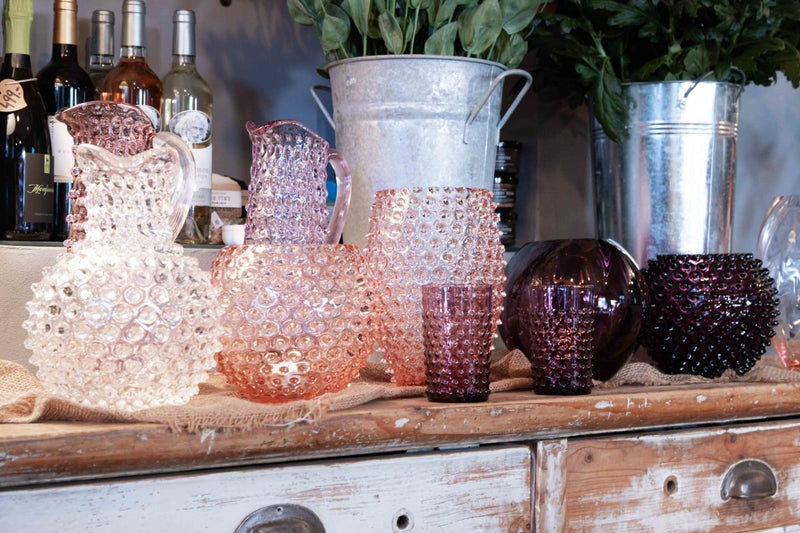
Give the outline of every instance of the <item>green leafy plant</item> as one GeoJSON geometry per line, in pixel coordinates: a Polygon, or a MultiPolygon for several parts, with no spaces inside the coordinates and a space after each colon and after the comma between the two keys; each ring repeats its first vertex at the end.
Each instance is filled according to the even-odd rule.
{"type": "Polygon", "coordinates": [[[543,0],[287,0],[288,11],[295,21],[303,25],[314,26],[328,61],[368,55],[403,54],[427,54],[472,57],[498,62],[510,67],[517,67],[528,51],[527,39],[531,29],[531,24],[543,0]]]}
{"type": "Polygon", "coordinates": [[[595,115],[611,139],[618,140],[625,128],[626,108],[622,88],[622,83],[679,80],[708,80],[767,85],[774,83],[781,71],[796,89],[800,83],[800,1],[789,0],[549,0],[549,4],[532,23],[532,32],[529,42],[536,51],[536,64],[533,70],[535,90],[566,98],[573,107],[589,98],[595,115]]]}

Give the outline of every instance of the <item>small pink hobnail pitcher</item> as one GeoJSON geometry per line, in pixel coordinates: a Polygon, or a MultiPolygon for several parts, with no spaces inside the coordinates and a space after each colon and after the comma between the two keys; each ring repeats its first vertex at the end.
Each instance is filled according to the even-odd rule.
{"type": "Polygon", "coordinates": [[[298,122],[289,120],[278,120],[258,126],[249,121],[246,125],[252,144],[252,160],[244,244],[334,244],[339,242],[350,202],[351,182],[349,167],[344,157],[330,147],[325,140],[298,122]],[[329,220],[326,204],[327,194],[326,183],[328,162],[334,168],[337,186],[337,195],[332,215],[329,220]]]}

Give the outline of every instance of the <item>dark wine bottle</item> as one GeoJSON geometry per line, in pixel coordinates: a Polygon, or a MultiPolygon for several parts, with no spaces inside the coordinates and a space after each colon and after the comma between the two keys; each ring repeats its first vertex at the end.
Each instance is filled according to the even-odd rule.
{"type": "Polygon", "coordinates": [[[94,86],[89,75],[78,63],[77,30],[77,0],[54,0],[54,27],[51,59],[37,74],[39,88],[47,113],[53,160],[53,171],[55,194],[55,205],[53,238],[59,240],[67,239],[68,231],[67,216],[70,212],[70,203],[69,192],[72,186],[72,171],[74,160],[72,152],[73,140],[68,132],[65,124],[55,119],[54,115],[58,110],[82,103],[94,98],[94,86]]]}
{"type": "Polygon", "coordinates": [[[3,25],[5,53],[0,75],[0,214],[2,237],[12,240],[49,240],[53,232],[54,206],[54,188],[49,135],[45,107],[31,69],[30,46],[30,30],[33,19],[33,0],[6,0],[3,15],[3,25]]]}

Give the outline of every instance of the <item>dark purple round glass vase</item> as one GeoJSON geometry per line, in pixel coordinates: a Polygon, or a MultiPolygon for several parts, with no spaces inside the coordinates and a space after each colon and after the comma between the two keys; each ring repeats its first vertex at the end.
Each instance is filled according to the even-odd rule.
{"type": "Polygon", "coordinates": [[[499,331],[507,347],[521,350],[527,355],[531,354],[530,337],[524,334],[524,324],[519,315],[531,297],[531,287],[554,284],[594,287],[597,295],[597,308],[594,316],[593,351],[592,362],[594,379],[604,381],[610,379],[629,359],[638,346],[638,336],[642,318],[639,288],[639,270],[635,262],[625,250],[610,241],[594,239],[568,239],[530,242],[523,247],[507,263],[506,300],[499,331]]]}
{"type": "Polygon", "coordinates": [[[734,369],[739,376],[750,370],[761,357],[775,332],[778,300],[774,297],[777,291],[767,269],[750,254],[698,254],[694,255],[660,255],[648,262],[648,267],[642,271],[644,314],[641,341],[651,359],[662,372],[670,374],[692,374],[712,378],[719,377],[727,369],[734,369]]]}

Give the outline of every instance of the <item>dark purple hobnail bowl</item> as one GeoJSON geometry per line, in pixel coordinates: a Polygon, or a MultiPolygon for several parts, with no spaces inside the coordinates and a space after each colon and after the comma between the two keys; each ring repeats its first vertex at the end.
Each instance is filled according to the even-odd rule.
{"type": "Polygon", "coordinates": [[[639,269],[628,253],[611,241],[592,239],[572,239],[530,242],[523,247],[509,260],[506,269],[506,299],[499,331],[508,349],[521,349],[528,356],[531,352],[529,337],[524,335],[520,314],[531,287],[553,284],[595,287],[598,301],[594,322],[594,351],[592,359],[594,379],[604,381],[610,379],[628,361],[638,345],[638,335],[642,317],[639,290],[639,269]]]}
{"type": "Polygon", "coordinates": [[[750,370],[761,357],[775,332],[778,302],[773,281],[759,259],[754,259],[752,254],[694,254],[690,255],[660,255],[648,262],[648,268],[642,271],[642,294],[644,302],[644,318],[640,338],[650,357],[661,371],[670,374],[693,374],[711,378],[718,377],[727,369],[734,369],[739,376],[750,370]]]}

